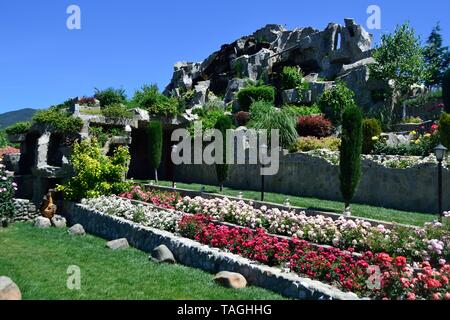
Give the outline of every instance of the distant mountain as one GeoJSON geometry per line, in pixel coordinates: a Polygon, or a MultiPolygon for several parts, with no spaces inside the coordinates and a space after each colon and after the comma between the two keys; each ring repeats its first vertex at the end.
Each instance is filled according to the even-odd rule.
{"type": "Polygon", "coordinates": [[[33,116],[37,111],[36,109],[27,108],[0,114],[0,130],[2,130],[18,122],[26,121],[30,121],[31,120],[33,116]]]}

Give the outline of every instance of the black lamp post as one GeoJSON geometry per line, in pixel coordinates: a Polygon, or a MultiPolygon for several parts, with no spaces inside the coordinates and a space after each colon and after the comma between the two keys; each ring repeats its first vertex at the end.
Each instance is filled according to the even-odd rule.
{"type": "MultiPolygon", "coordinates": [[[[268,149],[267,145],[264,144],[260,146],[260,153],[261,157],[260,158],[261,164],[261,168],[264,169],[265,168],[265,164],[267,153],[267,149],[268,149]]],[[[264,201],[265,197],[265,176],[261,169],[261,201],[264,201]]]]}
{"type": "Polygon", "coordinates": [[[442,162],[444,159],[446,155],[446,153],[448,149],[441,144],[439,144],[435,149],[435,155],[438,162],[438,204],[439,216],[439,220],[442,221],[443,211],[442,198],[442,162]]]}
{"type": "Polygon", "coordinates": [[[175,189],[176,187],[176,179],[175,181],[176,173],[176,166],[173,160],[173,158],[175,155],[177,151],[177,145],[173,145],[172,148],[172,161],[173,167],[172,184],[172,188],[175,189]]]}

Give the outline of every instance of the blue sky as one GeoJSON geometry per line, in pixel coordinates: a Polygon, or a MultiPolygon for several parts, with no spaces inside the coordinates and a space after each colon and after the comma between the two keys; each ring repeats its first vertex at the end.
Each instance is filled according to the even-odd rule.
{"type": "Polygon", "coordinates": [[[395,25],[408,20],[424,40],[438,20],[441,24],[446,44],[450,44],[450,2],[446,0],[433,0],[418,2],[399,0],[352,0],[330,1],[326,0],[310,1],[299,0],[257,1],[230,0],[226,1],[199,0],[183,1],[117,0],[49,0],[29,1],[17,0],[11,1],[1,0],[0,8],[0,113],[21,108],[43,108],[63,101],[69,97],[92,94],[94,87],[103,88],[111,86],[125,88],[130,97],[143,83],[157,83],[162,90],[170,80],[174,63],[178,61],[201,61],[223,44],[228,43],[269,23],[284,24],[288,29],[310,25],[321,30],[330,22],[342,23],[345,17],[355,18],[358,23],[365,25],[368,15],[365,10],[372,4],[380,6],[382,13],[382,30],[370,30],[378,41],[381,33],[393,31],[395,25]],[[66,8],[74,3],[81,8],[81,30],[68,30],[66,26],[66,8]]]}

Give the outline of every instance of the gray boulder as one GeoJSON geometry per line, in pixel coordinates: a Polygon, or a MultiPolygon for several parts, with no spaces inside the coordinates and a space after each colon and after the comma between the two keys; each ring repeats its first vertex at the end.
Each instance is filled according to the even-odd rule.
{"type": "Polygon", "coordinates": [[[67,224],[67,222],[65,218],[61,216],[57,215],[55,215],[51,220],[52,225],[56,227],[57,228],[66,228],[67,224]]]}
{"type": "Polygon", "coordinates": [[[68,230],[68,232],[70,235],[79,236],[85,235],[86,233],[82,225],[78,224],[77,224],[73,226],[68,230]]]}
{"type": "Polygon", "coordinates": [[[236,97],[239,90],[243,88],[245,84],[245,80],[241,79],[234,78],[229,81],[228,84],[225,95],[224,102],[227,103],[231,102],[231,101],[235,100],[236,97]]]}
{"type": "Polygon", "coordinates": [[[164,263],[175,264],[176,262],[175,257],[174,257],[172,252],[168,249],[168,247],[164,245],[160,245],[152,251],[150,258],[152,260],[158,262],[164,263]]]}
{"type": "Polygon", "coordinates": [[[34,221],[34,226],[38,228],[44,229],[46,228],[50,228],[52,224],[51,223],[50,219],[43,217],[37,217],[34,221]]]}
{"type": "Polygon", "coordinates": [[[10,278],[3,276],[1,277],[0,278],[0,301],[4,301],[6,300],[10,301],[15,300],[21,300],[22,298],[21,292],[19,288],[10,278]]]}
{"type": "Polygon", "coordinates": [[[224,271],[219,273],[214,277],[214,281],[220,285],[226,287],[226,288],[239,289],[245,288],[247,285],[247,281],[244,276],[238,273],[224,271]]]}
{"type": "Polygon", "coordinates": [[[123,238],[119,239],[107,242],[106,245],[109,249],[116,250],[125,249],[129,248],[129,244],[126,238],[123,238]]]}

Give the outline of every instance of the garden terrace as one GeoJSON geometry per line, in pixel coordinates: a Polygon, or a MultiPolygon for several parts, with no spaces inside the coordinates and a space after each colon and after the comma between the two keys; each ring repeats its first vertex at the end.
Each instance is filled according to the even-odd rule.
{"type": "MultiPolygon", "coordinates": [[[[153,209],[149,206],[139,207],[124,199],[102,197],[83,201],[84,206],[70,206],[67,212],[73,223],[82,223],[92,232],[108,238],[125,237],[132,239],[135,245],[143,248],[164,243],[174,250],[176,257],[183,263],[191,264],[195,262],[196,267],[216,270],[219,265],[243,273],[258,284],[270,288],[280,288],[274,278],[270,283],[247,269],[224,263],[210,264],[207,258],[192,258],[192,254],[197,255],[196,249],[185,251],[186,247],[191,247],[192,243],[180,238],[166,239],[170,235],[130,224],[131,229],[120,222],[122,218],[153,228],[175,231],[183,236],[213,247],[219,248],[264,264],[281,267],[287,264],[291,270],[306,275],[312,279],[328,282],[342,289],[357,292],[361,295],[376,298],[408,299],[413,298],[443,298],[448,291],[445,275],[450,270],[448,265],[433,271],[427,261],[418,265],[417,274],[421,280],[416,279],[413,267],[407,263],[407,259],[399,255],[392,257],[385,253],[374,254],[369,251],[357,256],[351,253],[331,247],[318,247],[293,238],[291,242],[269,235],[261,229],[254,231],[244,228],[213,224],[205,215],[180,215],[170,210],[153,209]],[[381,290],[367,289],[367,278],[372,274],[367,271],[370,265],[380,267],[382,271],[390,273],[389,278],[383,278],[381,290]],[[421,281],[426,281],[427,276],[420,276],[424,273],[434,275],[440,285],[432,287],[423,287],[421,281]],[[151,231],[157,237],[164,237],[153,243],[151,232],[145,242],[140,241],[145,230],[151,231]],[[334,275],[327,268],[340,268],[345,265],[345,270],[334,275]],[[389,289],[398,285],[402,281],[402,292],[389,289]],[[328,258],[334,267],[322,264],[328,258]],[[117,218],[110,218],[106,216],[117,216],[119,221],[115,222],[117,218]],[[409,287],[411,283],[415,284],[414,290],[409,287]],[[100,213],[107,211],[107,215],[100,213]],[[186,260],[188,256],[193,259],[186,260]],[[260,252],[258,246],[262,246],[260,252]]],[[[287,279],[274,269],[270,272],[277,274],[277,279],[287,279]]],[[[318,289],[314,284],[308,287],[323,293],[324,287],[318,289]]],[[[294,291],[297,297],[309,297],[294,291]]]]}

